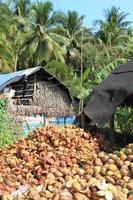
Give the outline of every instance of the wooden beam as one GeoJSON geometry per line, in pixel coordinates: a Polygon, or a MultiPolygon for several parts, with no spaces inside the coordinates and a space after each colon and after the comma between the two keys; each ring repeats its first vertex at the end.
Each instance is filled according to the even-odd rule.
{"type": "MultiPolygon", "coordinates": [[[[34,89],[26,89],[25,88],[25,92],[34,91],[34,89]]],[[[15,93],[19,93],[24,91],[23,89],[21,90],[16,90],[15,93]]]]}
{"type": "MultiPolygon", "coordinates": [[[[13,88],[19,88],[24,86],[24,83],[19,84],[13,85],[13,88]]],[[[34,82],[32,83],[28,82],[27,85],[27,86],[31,86],[34,87],[34,82]]]]}
{"type": "Polygon", "coordinates": [[[35,73],[34,78],[34,90],[36,93],[37,87],[37,77],[35,73]]]}
{"type": "Polygon", "coordinates": [[[12,98],[14,99],[19,98],[26,98],[33,97],[33,95],[32,94],[28,95],[28,93],[26,96],[26,93],[23,97],[23,95],[14,95],[16,96],[12,98]]]}

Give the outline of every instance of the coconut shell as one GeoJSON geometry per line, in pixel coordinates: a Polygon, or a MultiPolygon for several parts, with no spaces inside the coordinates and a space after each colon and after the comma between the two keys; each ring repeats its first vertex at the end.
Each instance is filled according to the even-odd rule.
{"type": "Polygon", "coordinates": [[[113,172],[116,172],[118,170],[116,165],[114,164],[109,164],[108,167],[109,170],[113,172]]]}
{"type": "Polygon", "coordinates": [[[60,197],[60,200],[73,200],[73,197],[71,193],[66,189],[64,190],[59,193],[60,197]]]}
{"type": "Polygon", "coordinates": [[[74,200],[88,200],[88,197],[83,194],[79,193],[74,193],[74,200]]]}

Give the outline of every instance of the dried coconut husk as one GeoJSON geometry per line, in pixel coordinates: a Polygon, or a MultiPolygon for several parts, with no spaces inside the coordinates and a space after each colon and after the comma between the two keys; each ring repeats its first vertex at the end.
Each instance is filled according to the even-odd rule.
{"type": "Polygon", "coordinates": [[[0,183],[0,188],[2,192],[8,191],[9,192],[17,190],[19,184],[23,185],[27,184],[32,187],[42,184],[44,186],[43,197],[47,198],[51,198],[55,195],[55,191],[60,191],[63,186],[65,185],[69,178],[77,180],[76,184],[74,184],[69,188],[70,192],[79,192],[87,196],[88,189],[88,185],[84,181],[85,177],[90,173],[86,169],[92,168],[93,163],[94,159],[93,155],[99,151],[99,146],[97,142],[97,138],[93,138],[90,134],[85,132],[81,129],[71,125],[59,127],[57,126],[48,126],[44,128],[40,128],[35,130],[29,134],[27,138],[22,138],[18,140],[15,144],[8,145],[0,150],[0,176],[4,181],[0,183]]]}

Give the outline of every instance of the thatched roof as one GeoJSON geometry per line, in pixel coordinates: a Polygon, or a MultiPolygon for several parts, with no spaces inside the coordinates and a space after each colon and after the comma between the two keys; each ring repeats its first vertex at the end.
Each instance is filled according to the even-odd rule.
{"type": "Polygon", "coordinates": [[[4,88],[14,83],[16,83],[22,79],[22,78],[27,77],[36,73],[37,72],[41,71],[44,75],[49,77],[50,79],[55,81],[64,89],[68,90],[68,87],[67,89],[63,82],[59,81],[54,75],[49,73],[47,70],[40,66],[37,67],[31,68],[24,70],[22,70],[18,71],[5,74],[0,74],[0,92],[2,92],[4,88]]]}

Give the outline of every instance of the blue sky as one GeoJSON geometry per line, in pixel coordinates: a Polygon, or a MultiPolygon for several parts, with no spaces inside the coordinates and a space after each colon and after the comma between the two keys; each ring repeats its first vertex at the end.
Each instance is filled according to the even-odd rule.
{"type": "Polygon", "coordinates": [[[112,6],[120,7],[121,11],[123,11],[127,13],[129,13],[129,15],[127,18],[127,20],[133,21],[133,0],[51,0],[52,4],[53,3],[55,11],[56,10],[60,10],[64,12],[66,12],[69,10],[74,10],[78,11],[80,15],[85,15],[85,17],[84,24],[87,26],[92,27],[92,22],[96,19],[103,19],[103,10],[104,10],[111,7],[112,6]]]}

